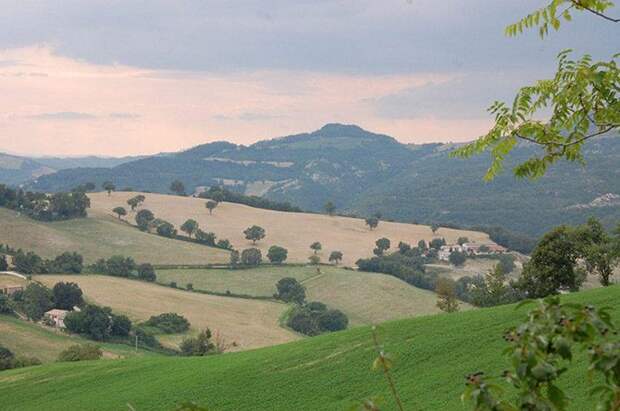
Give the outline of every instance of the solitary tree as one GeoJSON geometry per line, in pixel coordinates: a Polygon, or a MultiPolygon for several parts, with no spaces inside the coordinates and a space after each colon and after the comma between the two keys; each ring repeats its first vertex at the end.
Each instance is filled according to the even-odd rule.
{"type": "Polygon", "coordinates": [[[112,182],[108,181],[107,181],[102,184],[102,188],[106,191],[107,191],[108,195],[111,195],[111,192],[115,190],[116,188],[116,187],[112,182]]]}
{"type": "Polygon", "coordinates": [[[324,209],[329,216],[333,215],[336,209],[336,206],[330,201],[329,201],[325,204],[324,209]]]}
{"type": "Polygon", "coordinates": [[[235,250],[232,250],[230,254],[230,258],[229,262],[232,267],[236,267],[239,264],[240,260],[240,255],[239,251],[235,250]]]}
{"type": "Polygon", "coordinates": [[[210,200],[206,202],[205,207],[208,209],[210,214],[212,214],[213,210],[217,207],[218,204],[219,203],[213,200],[210,200]]]}
{"type": "Polygon", "coordinates": [[[339,251],[332,251],[329,257],[329,262],[333,263],[337,265],[338,264],[342,261],[343,255],[343,253],[339,251]]]}
{"type": "Polygon", "coordinates": [[[139,265],[137,269],[138,273],[138,278],[139,278],[146,281],[153,282],[156,280],[156,274],[154,268],[151,264],[147,263],[144,263],[139,265]]]}
{"type": "Polygon", "coordinates": [[[455,266],[461,266],[465,263],[466,259],[466,254],[458,251],[453,251],[449,256],[449,262],[455,266]]]}
{"type": "Polygon", "coordinates": [[[438,224],[434,223],[430,225],[430,227],[433,234],[435,234],[438,230],[441,227],[438,224]]]}
{"type": "Polygon", "coordinates": [[[322,249],[322,246],[320,242],[313,242],[310,246],[310,248],[314,251],[314,255],[315,254],[322,249]]]}
{"type": "Polygon", "coordinates": [[[369,217],[365,219],[366,226],[367,224],[371,231],[372,230],[377,227],[379,223],[379,219],[376,217],[369,217]]]}
{"type": "Polygon", "coordinates": [[[387,251],[390,248],[391,244],[389,239],[385,238],[381,238],[376,241],[376,247],[373,251],[375,255],[380,256],[382,256],[386,250],[387,251]]]}
{"type": "Polygon", "coordinates": [[[317,270],[321,260],[320,256],[313,254],[312,254],[312,255],[308,257],[310,264],[317,266],[317,270]]]}
{"type": "Polygon", "coordinates": [[[254,225],[244,230],[245,237],[247,240],[251,240],[255,245],[257,241],[258,241],[264,238],[266,234],[264,228],[261,227],[256,225],[254,225]]]}
{"type": "Polygon", "coordinates": [[[287,259],[288,252],[285,248],[275,245],[269,248],[267,256],[271,263],[278,264],[282,263],[283,262],[287,259]]]}
{"type": "Polygon", "coordinates": [[[127,200],[127,204],[130,206],[132,211],[133,211],[138,207],[139,207],[142,202],[144,202],[145,198],[145,196],[143,195],[137,195],[127,200]]]}
{"type": "Polygon", "coordinates": [[[441,277],[437,280],[435,291],[438,296],[437,307],[441,309],[442,311],[450,313],[458,311],[459,307],[455,289],[455,282],[449,278],[441,277]]]}
{"type": "Polygon", "coordinates": [[[468,238],[463,236],[457,239],[457,243],[460,245],[462,245],[469,242],[468,238]]]}
{"type": "Polygon", "coordinates": [[[171,183],[170,187],[170,191],[177,194],[178,195],[185,195],[185,188],[184,184],[180,181],[176,180],[171,183]]]}
{"type": "Polygon", "coordinates": [[[125,208],[120,206],[116,207],[112,210],[115,214],[117,214],[119,219],[121,219],[121,217],[127,215],[127,212],[125,208]]]}
{"type": "Polygon", "coordinates": [[[180,228],[183,232],[187,233],[190,238],[191,238],[194,233],[199,229],[199,225],[196,221],[192,219],[187,219],[180,228]]]}
{"type": "Polygon", "coordinates": [[[577,228],[575,235],[575,240],[581,257],[584,261],[589,274],[593,274],[598,275],[601,285],[606,286],[610,285],[610,279],[613,274],[614,268],[620,260],[620,230],[617,237],[613,238],[606,233],[601,223],[596,218],[590,218],[587,223],[577,228]]]}

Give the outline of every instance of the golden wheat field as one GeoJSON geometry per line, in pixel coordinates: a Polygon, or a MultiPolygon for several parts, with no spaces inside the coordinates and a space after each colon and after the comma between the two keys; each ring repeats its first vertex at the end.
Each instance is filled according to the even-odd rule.
{"type": "MultiPolygon", "coordinates": [[[[109,306],[116,312],[125,314],[133,321],[143,321],[154,315],[169,312],[173,312],[183,315],[190,321],[193,331],[209,328],[222,334],[228,342],[237,342],[239,351],[282,343],[299,338],[296,334],[279,326],[279,318],[287,308],[286,305],[268,301],[215,296],[189,292],[138,281],[115,277],[92,275],[40,275],[33,278],[50,287],[60,281],[77,283],[84,292],[86,300],[103,306],[109,306]]],[[[164,339],[164,343],[177,344],[182,337],[176,337],[176,339],[164,339]]]]}
{"type": "MultiPolygon", "coordinates": [[[[362,219],[306,213],[292,213],[261,209],[238,204],[223,202],[218,205],[211,216],[205,207],[206,199],[159,194],[143,193],[146,199],[142,207],[151,210],[157,218],[161,218],[170,222],[178,228],[187,219],[195,219],[203,230],[213,232],[221,239],[229,239],[236,249],[244,249],[252,246],[252,242],[245,239],[243,231],[251,225],[258,225],[266,229],[266,237],[255,245],[265,253],[272,244],[288,248],[288,262],[307,262],[312,252],[308,246],[315,241],[322,243],[322,250],[319,255],[325,263],[331,251],[338,250],[344,253],[343,265],[353,266],[358,259],[372,256],[376,240],[383,237],[390,239],[393,248],[401,241],[415,245],[421,239],[430,240],[436,237],[444,237],[448,243],[455,243],[458,237],[465,236],[471,241],[482,243],[492,243],[485,233],[472,231],[440,228],[434,235],[429,226],[400,223],[381,222],[376,229],[370,230],[362,219]]],[[[126,201],[139,193],[131,192],[114,192],[110,195],[103,193],[88,194],[91,199],[91,209],[89,213],[93,215],[111,215],[113,207],[122,206],[127,207],[126,201]]],[[[127,219],[134,224],[135,213],[130,212],[127,219]]]]}

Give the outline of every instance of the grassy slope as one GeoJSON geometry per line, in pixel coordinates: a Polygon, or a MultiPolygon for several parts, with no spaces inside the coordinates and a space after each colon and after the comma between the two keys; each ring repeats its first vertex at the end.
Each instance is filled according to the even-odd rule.
{"type": "MultiPolygon", "coordinates": [[[[127,314],[132,320],[143,321],[154,315],[167,312],[176,312],[186,317],[194,327],[194,331],[208,327],[212,330],[219,330],[228,341],[236,341],[241,349],[254,348],[286,342],[299,338],[296,334],[279,326],[279,318],[286,309],[286,305],[273,302],[206,295],[178,290],[138,281],[114,277],[93,275],[42,275],[33,278],[51,287],[57,282],[68,281],[77,283],[84,292],[86,299],[101,305],[111,307],[114,311],[127,314]]],[[[178,343],[182,336],[176,336],[161,340],[172,344],[178,343]]]]}
{"type": "Polygon", "coordinates": [[[192,283],[195,289],[222,292],[229,290],[233,293],[257,296],[272,296],[276,290],[275,283],[283,277],[295,277],[307,287],[307,297],[309,301],[319,301],[345,312],[353,325],[370,324],[389,320],[440,312],[436,306],[436,294],[414,287],[394,277],[382,274],[359,272],[335,267],[321,266],[321,275],[317,275],[316,268],[309,266],[264,266],[259,268],[234,270],[215,269],[157,270],[158,281],[168,285],[172,281],[183,287],[188,283],[192,283]]]}
{"type": "MultiPolygon", "coordinates": [[[[220,238],[229,239],[237,250],[253,246],[251,242],[244,239],[243,230],[254,224],[262,226],[266,231],[266,238],[257,244],[265,256],[270,245],[281,245],[289,250],[289,262],[307,262],[311,252],[309,245],[315,241],[322,242],[323,250],[320,254],[325,262],[332,250],[341,250],[344,254],[343,264],[351,266],[360,258],[366,258],[373,255],[372,251],[378,238],[385,237],[389,238],[395,247],[401,240],[415,245],[421,239],[429,240],[435,237],[445,237],[449,243],[455,243],[458,237],[463,236],[479,242],[489,242],[488,236],[484,233],[443,228],[439,229],[434,236],[429,226],[398,223],[381,222],[377,229],[370,231],[362,219],[329,216],[318,214],[280,212],[249,207],[244,205],[229,203],[220,203],[211,216],[205,207],[206,199],[147,193],[143,207],[152,210],[156,216],[172,222],[177,228],[189,217],[198,221],[203,230],[214,232],[220,238]]],[[[118,192],[109,196],[105,193],[96,193],[90,194],[93,215],[110,215],[113,208],[119,205],[125,205],[127,199],[137,193],[118,192]]],[[[133,216],[129,216],[129,220],[133,222],[133,216]]]]}
{"type": "MultiPolygon", "coordinates": [[[[72,345],[92,342],[77,336],[72,336],[47,328],[10,316],[4,315],[0,315],[0,345],[5,346],[18,355],[35,356],[43,362],[54,362],[60,352],[72,345]]],[[[141,350],[137,353],[129,346],[121,344],[97,343],[103,349],[105,358],[123,358],[146,355],[158,355],[151,352],[141,350]]]]}
{"type": "Polygon", "coordinates": [[[76,251],[83,255],[88,263],[100,258],[120,254],[131,256],[139,262],[149,262],[157,264],[200,264],[222,262],[228,262],[228,252],[221,250],[147,234],[116,220],[110,216],[89,212],[92,217],[49,223],[36,221],[24,216],[19,216],[16,212],[0,207],[0,243],[5,243],[17,248],[32,250],[45,257],[53,257],[65,251],[76,251]]]}
{"type": "MultiPolygon", "coordinates": [[[[5,410],[58,410],[77,409],[120,410],[129,402],[139,410],[169,410],[182,401],[193,400],[217,410],[344,410],[353,400],[378,395],[386,398],[385,410],[395,409],[389,398],[387,387],[381,375],[369,369],[374,356],[369,328],[364,327],[254,351],[205,358],[145,359],[53,365],[0,373],[0,396],[5,410]]],[[[464,374],[482,369],[496,376],[508,363],[501,353],[505,345],[501,336],[504,329],[523,319],[526,308],[516,311],[513,305],[489,309],[473,310],[455,314],[423,317],[386,323],[380,328],[387,350],[395,360],[394,372],[398,389],[409,409],[440,410],[462,410],[459,397],[464,385],[464,374]]],[[[572,370],[562,376],[562,385],[568,388],[575,400],[572,410],[590,409],[587,379],[572,370]]],[[[615,307],[616,319],[620,305],[620,287],[592,290],[566,297],[571,300],[615,307]]],[[[583,372],[585,368],[581,360],[577,370],[583,372]]]]}

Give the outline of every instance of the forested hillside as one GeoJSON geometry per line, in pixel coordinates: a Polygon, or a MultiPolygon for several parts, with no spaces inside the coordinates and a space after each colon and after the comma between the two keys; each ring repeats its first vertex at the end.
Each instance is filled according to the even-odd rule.
{"type": "MultiPolygon", "coordinates": [[[[593,214],[609,225],[620,218],[620,140],[614,136],[591,141],[585,147],[586,168],[574,162],[559,164],[538,181],[518,180],[508,171],[488,184],[482,178],[489,164],[486,155],[467,160],[448,158],[453,145],[443,144],[405,145],[388,136],[368,132],[356,126],[330,124],[314,132],[264,141],[246,147],[224,142],[206,144],[178,153],[154,156],[122,164],[112,168],[86,168],[62,170],[54,174],[42,176],[30,185],[31,189],[48,191],[67,190],[86,182],[93,182],[99,185],[105,181],[113,181],[118,189],[130,188],[145,191],[168,192],[171,181],[178,179],[183,182],[188,192],[200,191],[207,186],[222,185],[230,190],[292,203],[306,210],[321,211],[326,201],[332,201],[340,213],[354,213],[363,216],[378,212],[385,218],[406,221],[448,223],[463,226],[498,226],[536,237],[555,225],[566,223],[581,223],[593,214]]],[[[536,147],[522,144],[513,153],[507,168],[535,153],[536,147]]]]}

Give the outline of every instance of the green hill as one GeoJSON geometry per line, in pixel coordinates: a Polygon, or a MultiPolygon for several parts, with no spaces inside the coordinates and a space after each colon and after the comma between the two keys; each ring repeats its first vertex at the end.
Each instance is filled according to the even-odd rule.
{"type": "MultiPolygon", "coordinates": [[[[170,410],[183,401],[195,401],[216,410],[345,410],[355,400],[380,395],[386,400],[383,410],[393,410],[383,376],[369,368],[375,356],[369,327],[360,327],[347,331],[257,350],[204,358],[148,358],[49,365],[0,373],[0,396],[3,410],[123,410],[129,402],[136,410],[170,410]]],[[[394,373],[397,387],[409,410],[463,410],[459,397],[464,387],[464,377],[467,373],[483,370],[492,375],[498,375],[508,363],[501,353],[505,346],[501,332],[523,319],[527,308],[516,310],[513,305],[397,321],[382,324],[380,331],[386,350],[395,360],[394,373]]],[[[592,404],[586,394],[589,385],[583,374],[585,364],[579,355],[576,359],[578,370],[572,370],[560,377],[561,384],[569,390],[574,400],[573,410],[589,410],[592,404]]],[[[613,306],[617,317],[620,306],[620,287],[616,286],[565,296],[566,300],[613,306]]]]}

